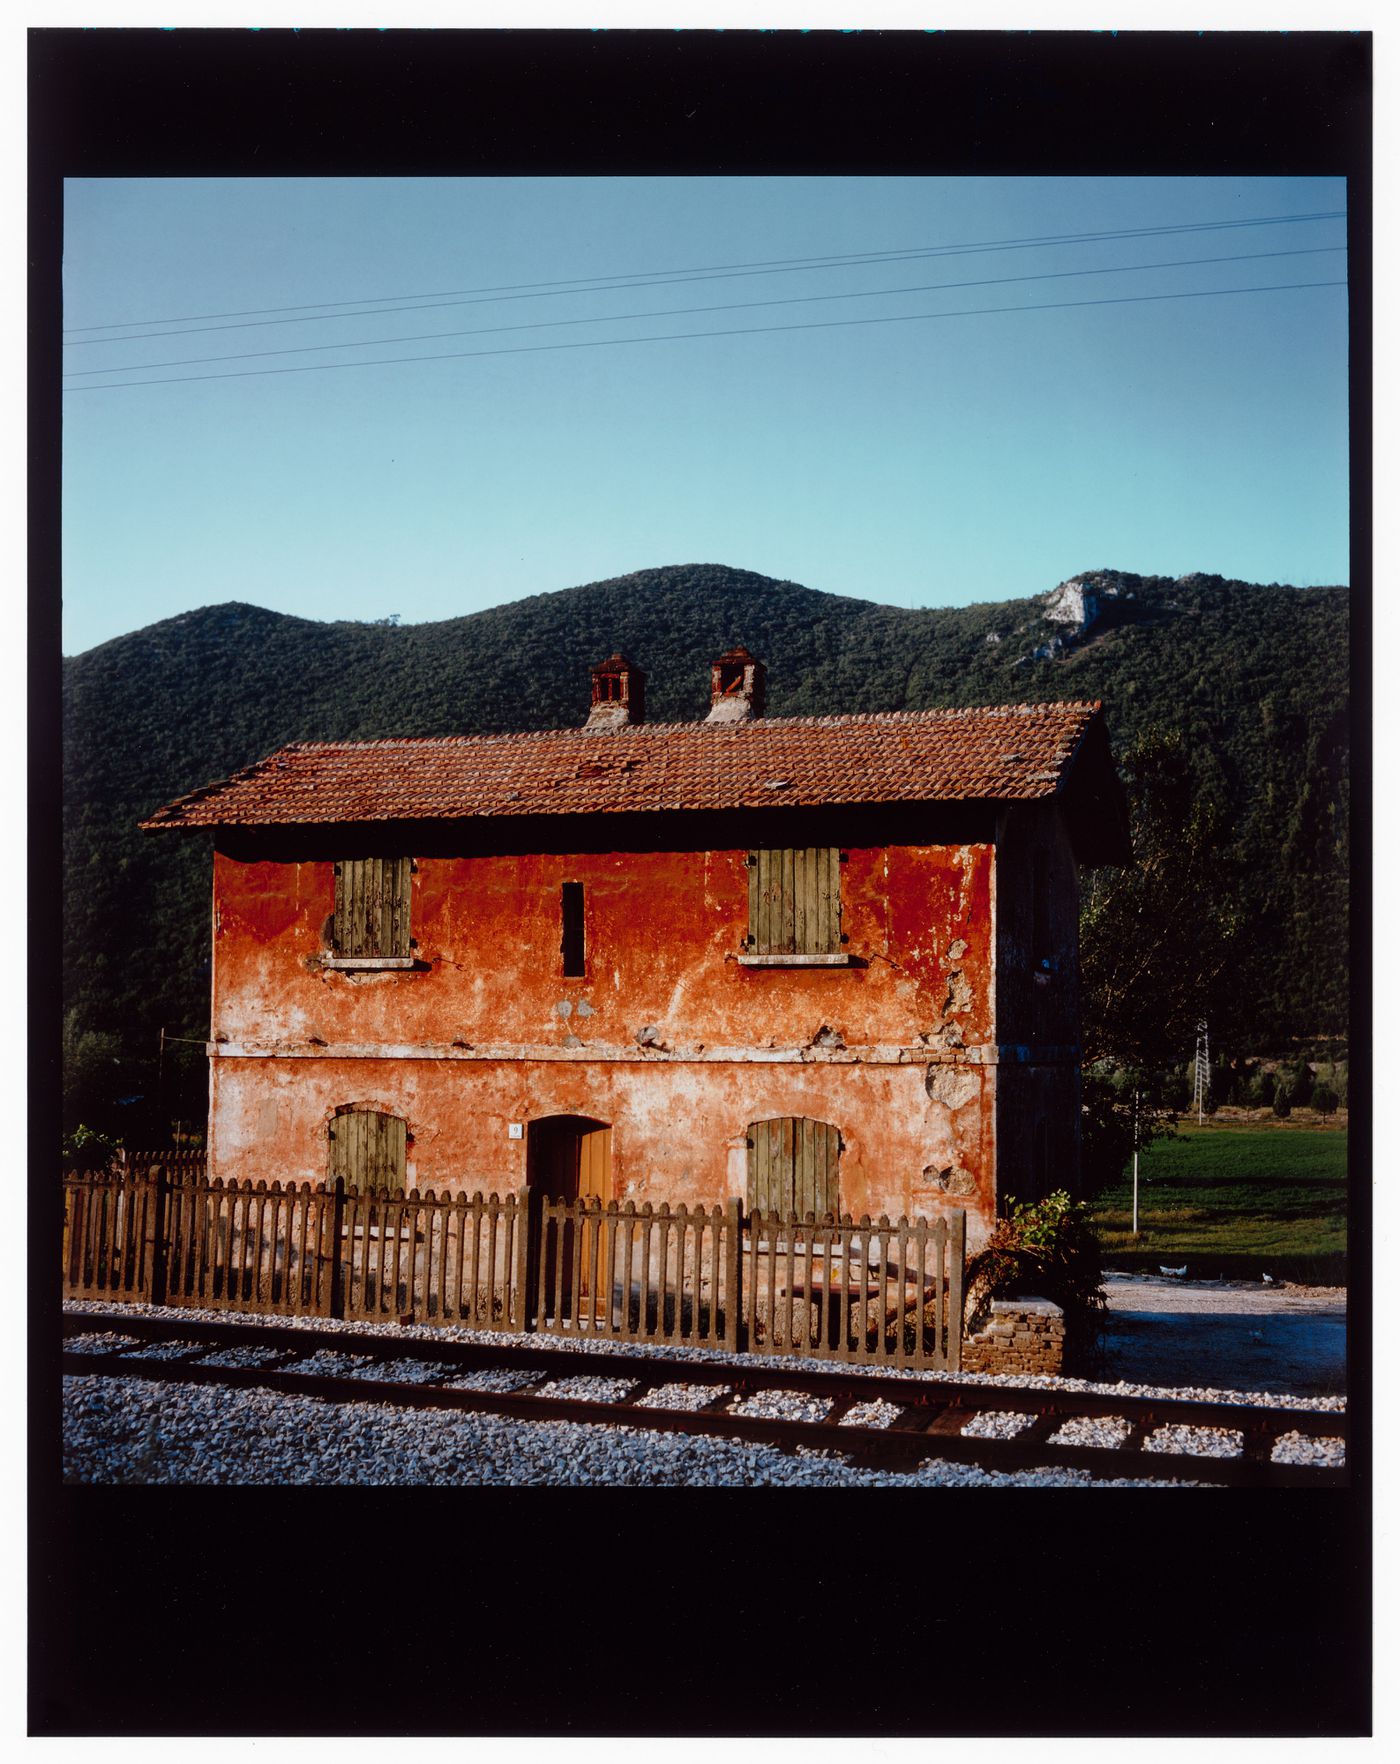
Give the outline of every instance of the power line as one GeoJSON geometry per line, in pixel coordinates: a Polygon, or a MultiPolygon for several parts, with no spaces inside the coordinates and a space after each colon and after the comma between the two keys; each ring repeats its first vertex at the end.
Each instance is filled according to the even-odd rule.
{"type": "Polygon", "coordinates": [[[523,353],[552,352],[659,342],[858,326],[1087,307],[1346,286],[1345,279],[1299,284],[1263,285],[1254,287],[1118,297],[993,308],[960,309],[952,312],[883,316],[788,325],[739,327],[716,331],[679,333],[520,346],[516,348],[448,352],[416,357],[393,357],[359,362],[308,364],[292,367],[239,370],[220,375],[172,376],[167,378],[63,388],[73,393],[235,378],[350,370],[382,365],[397,365],[523,353]]]}
{"type": "Polygon", "coordinates": [[[1281,257],[1334,253],[1348,249],[1344,245],[1158,262],[1147,264],[1112,266],[863,291],[855,293],[842,292],[624,314],[544,321],[336,343],[237,353],[219,357],[183,358],[88,370],[67,370],[67,376],[128,373],[177,365],[190,365],[263,358],[336,349],[357,349],[417,341],[593,324],[627,322],[634,320],[813,303],[866,299],[906,294],[1143,271],[1175,267],[1193,267],[1281,257]]]}
{"type": "MultiPolygon", "coordinates": [[[[159,319],[122,321],[68,327],[64,335],[81,330],[124,328],[131,325],[194,322],[210,319],[255,317],[270,313],[308,312],[318,308],[440,298],[461,295],[503,293],[560,287],[570,284],[607,282],[634,276],[660,276],[811,265],[828,266],[851,260],[872,261],[911,250],[923,252],[971,251],[1176,232],[1345,217],[1345,209],[1196,224],[1191,228],[1172,227],[1108,230],[1077,234],[1027,236],[1019,239],[965,243],[940,247],[888,248],[848,254],[822,253],[817,256],[665,270],[620,272],[524,284],[497,285],[464,290],[421,292],[392,296],[363,297],[348,301],[325,301],[296,305],[159,319]]],[[[604,289],[576,288],[572,291],[608,291],[604,289]]]]}
{"type": "MultiPolygon", "coordinates": [[[[289,318],[250,318],[244,323],[199,325],[190,331],[162,332],[144,331],[117,338],[75,338],[65,348],[221,330],[378,316],[380,312],[431,310],[443,306],[606,292],[753,275],[800,273],[812,270],[916,260],[933,256],[976,254],[1002,250],[1042,248],[1057,244],[1111,241],[1122,238],[1151,237],[1318,220],[1346,218],[1343,210],[1288,216],[1183,224],[1176,226],[1048,236],[973,245],[923,247],[818,259],[776,260],[770,265],[719,267],[707,270],[634,272],[654,279],[629,282],[611,278],[615,285],[607,287],[580,287],[577,283],[601,278],[571,278],[568,283],[537,284],[539,291],[514,291],[510,288],[451,291],[451,295],[424,297],[422,304],[355,312],[329,312],[289,318]]],[[[194,319],[134,321],[128,323],[191,323],[194,319]]],[[[418,296],[382,297],[382,299],[417,300],[418,296]]],[[[364,302],[321,303],[321,305],[360,305],[364,302]]],[[[260,309],[261,311],[292,312],[294,308],[260,309]]]]}

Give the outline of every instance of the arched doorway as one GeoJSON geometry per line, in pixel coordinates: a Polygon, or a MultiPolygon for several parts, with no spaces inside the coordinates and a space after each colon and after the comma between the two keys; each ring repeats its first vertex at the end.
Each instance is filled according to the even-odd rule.
{"type": "Polygon", "coordinates": [[[802,1217],[811,1212],[818,1221],[827,1213],[840,1217],[839,1168],[841,1136],[834,1124],[802,1117],[781,1117],[752,1122],[747,1129],[748,1149],[747,1205],[749,1210],[802,1217]]]}
{"type": "Polygon", "coordinates": [[[611,1198],[611,1125],[585,1116],[557,1115],[530,1122],[528,1130],[527,1157],[527,1178],[531,1186],[551,1199],[570,1201],[595,1198],[605,1202],[611,1198]]]}
{"type": "Polygon", "coordinates": [[[328,1123],[328,1178],[332,1186],[338,1178],[343,1179],[347,1192],[362,1192],[373,1189],[404,1190],[406,1183],[407,1122],[402,1118],[363,1104],[346,1104],[337,1109],[328,1123]]]}
{"type": "MultiPolygon", "coordinates": [[[[612,1198],[610,1125],[589,1117],[559,1115],[530,1122],[527,1143],[527,1179],[533,1192],[552,1202],[598,1201],[604,1205],[612,1198]]],[[[543,1302],[549,1314],[572,1305],[577,1259],[577,1290],[581,1308],[586,1298],[590,1313],[600,1309],[611,1289],[602,1229],[585,1224],[577,1235],[571,1221],[562,1223],[548,1222],[539,1242],[543,1273],[543,1302]]]]}

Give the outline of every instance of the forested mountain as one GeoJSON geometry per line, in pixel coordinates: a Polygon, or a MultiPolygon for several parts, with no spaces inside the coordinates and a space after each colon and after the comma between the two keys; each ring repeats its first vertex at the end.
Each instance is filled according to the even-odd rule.
{"type": "Polygon", "coordinates": [[[1251,926],[1249,967],[1232,978],[1238,1031],[1255,1045],[1346,1030],[1346,951],[1348,591],[1253,585],[1201,574],[1173,580],[1098,569],[1037,597],[956,609],[913,611],[823,593],[723,565],[688,565],[646,570],[447,621],[409,626],[309,621],[234,602],[165,620],[65,661],[65,1004],[70,1036],[110,1036],[137,1090],[160,1030],[197,1037],[207,1032],[209,846],[205,838],[140,835],[135,824],[160,803],[250,763],[286,741],[464,733],[580,725],[588,710],[590,664],[621,648],[648,671],[648,720],[698,719],[708,707],[708,662],[738,641],[767,662],[769,716],[1101,697],[1120,755],[1156,725],[1181,731],[1201,789],[1222,803],[1251,926]]]}

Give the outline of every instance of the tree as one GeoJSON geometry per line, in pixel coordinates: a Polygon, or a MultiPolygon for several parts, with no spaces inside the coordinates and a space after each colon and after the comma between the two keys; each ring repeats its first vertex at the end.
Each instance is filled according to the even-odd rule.
{"type": "Polygon", "coordinates": [[[1231,994],[1242,920],[1238,905],[1238,874],[1228,854],[1229,823],[1215,788],[1206,781],[1180,733],[1154,727],[1122,759],[1129,797],[1134,856],[1131,867],[1097,870],[1086,890],[1081,918],[1081,961],[1085,1059],[1089,1065],[1106,1058],[1147,1072],[1177,1062],[1194,1046],[1197,1020],[1206,1016],[1214,1033],[1227,1033],[1234,1009],[1231,994]]]}
{"type": "Polygon", "coordinates": [[[1081,1179],[1085,1194],[1095,1194],[1116,1184],[1134,1153],[1158,1139],[1173,1137],[1178,1110],[1166,1096],[1166,1088],[1151,1074],[1133,1071],[1105,1060],[1083,1070],[1081,1102],[1081,1179]]]}
{"type": "Polygon", "coordinates": [[[1236,904],[1236,874],[1227,852],[1228,820],[1216,790],[1178,732],[1153,728],[1122,759],[1130,806],[1134,861],[1130,867],[1097,871],[1085,892],[1081,921],[1084,1044],[1082,1168],[1089,1193],[1116,1182],[1136,1146],[1170,1135],[1190,1093],[1180,1060],[1193,1046],[1200,1016],[1224,1030],[1232,1017],[1229,988],[1242,916],[1236,904]]]}
{"type": "Polygon", "coordinates": [[[77,1010],[71,1008],[64,1016],[62,1043],[62,1124],[64,1133],[71,1133],[82,1123],[105,1125],[109,1123],[120,1083],[118,1066],[122,1042],[117,1035],[85,1029],[77,1010]]]}

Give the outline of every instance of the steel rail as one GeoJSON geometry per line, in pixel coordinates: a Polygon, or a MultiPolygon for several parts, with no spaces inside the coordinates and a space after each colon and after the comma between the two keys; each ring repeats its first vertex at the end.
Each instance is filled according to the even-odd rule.
{"type": "Polygon", "coordinates": [[[1343,1487],[1350,1483],[1346,1467],[1273,1463],[1271,1450],[1282,1433],[1348,1438],[1346,1413],[1275,1406],[971,1384],[932,1374],[904,1377],[814,1369],[810,1361],[761,1366],[728,1360],[674,1360],[636,1354],[404,1337],[253,1321],[217,1322],[104,1313],[65,1313],[64,1339],[111,1332],[133,1338],[132,1346],[64,1351],[61,1370],[68,1375],[136,1376],[160,1381],[257,1388],[333,1401],[461,1410],[538,1421],[604,1424],[736,1438],[793,1452],[802,1447],[840,1453],[865,1466],[911,1469],[930,1456],[994,1469],[1069,1468],[1088,1471],[1095,1479],[1187,1480],[1232,1486],[1343,1487]],[[449,1377],[473,1370],[509,1370],[546,1376],[597,1376],[628,1380],[634,1388],[615,1402],[465,1389],[444,1383],[298,1371],[294,1367],[321,1350],[382,1362],[410,1361],[450,1367],[449,1377]],[[1157,1427],[1171,1423],[1235,1430],[1243,1435],[1243,1456],[1229,1458],[1147,1451],[1143,1442],[1157,1427]],[[730,1413],[728,1406],[745,1396],[778,1389],[831,1398],[832,1408],[820,1422],[730,1413]],[[1119,1446],[1051,1444],[1048,1437],[1068,1418],[1120,1416],[1131,1430],[1119,1446]],[[647,1392],[675,1384],[714,1384],[717,1396],[697,1410],[639,1408],[647,1392]],[[980,1412],[1032,1413],[1030,1425],[1010,1438],[965,1436],[961,1429],[980,1412]],[[276,1356],[258,1366],[234,1368],[201,1364],[198,1357],[228,1346],[263,1348],[276,1356]],[[844,1423],[852,1406],[875,1399],[894,1403],[902,1412],[884,1429],[844,1423]],[[139,1357],[142,1346],[189,1341],[188,1355],[160,1360],[139,1357]]]}

